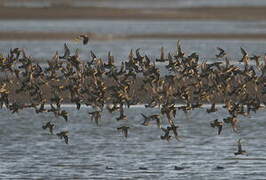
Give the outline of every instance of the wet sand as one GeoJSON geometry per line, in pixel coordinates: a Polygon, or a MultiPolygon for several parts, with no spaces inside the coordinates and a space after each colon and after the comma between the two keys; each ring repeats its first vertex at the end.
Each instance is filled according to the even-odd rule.
{"type": "Polygon", "coordinates": [[[66,19],[116,19],[139,20],[159,20],[157,19],[166,20],[164,19],[173,20],[244,20],[242,21],[251,20],[266,20],[266,6],[256,7],[240,7],[208,7],[186,8],[162,8],[158,9],[152,8],[122,8],[124,9],[116,8],[92,7],[66,7],[36,8],[32,8],[0,7],[0,19],[66,19]]]}

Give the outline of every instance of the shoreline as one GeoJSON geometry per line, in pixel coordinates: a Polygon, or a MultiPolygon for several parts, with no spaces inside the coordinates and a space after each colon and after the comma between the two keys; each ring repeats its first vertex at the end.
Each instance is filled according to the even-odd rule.
{"type": "Polygon", "coordinates": [[[97,7],[62,7],[38,7],[34,8],[18,7],[0,7],[0,19],[3,20],[42,19],[100,19],[111,20],[115,19],[136,20],[230,20],[228,21],[242,20],[246,21],[247,20],[266,20],[266,6],[255,6],[247,7],[249,6],[221,7],[205,7],[183,8],[162,8],[158,9],[154,8],[119,8],[97,7]]]}

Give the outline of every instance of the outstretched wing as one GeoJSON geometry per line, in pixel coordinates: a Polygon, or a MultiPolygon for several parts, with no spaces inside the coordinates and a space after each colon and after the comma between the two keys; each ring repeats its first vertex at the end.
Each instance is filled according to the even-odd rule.
{"type": "Polygon", "coordinates": [[[93,51],[90,51],[90,52],[92,59],[93,60],[97,59],[97,58],[93,51]]]}
{"type": "Polygon", "coordinates": [[[241,46],[240,48],[241,52],[243,56],[247,56],[248,54],[241,46]]]}
{"type": "Polygon", "coordinates": [[[222,48],[218,47],[216,48],[219,52],[220,50],[220,53],[224,53],[225,52],[222,48]]]}
{"type": "Polygon", "coordinates": [[[68,58],[70,55],[70,51],[66,43],[64,43],[64,51],[65,51],[63,56],[58,57],[61,59],[63,59],[68,58]]]}

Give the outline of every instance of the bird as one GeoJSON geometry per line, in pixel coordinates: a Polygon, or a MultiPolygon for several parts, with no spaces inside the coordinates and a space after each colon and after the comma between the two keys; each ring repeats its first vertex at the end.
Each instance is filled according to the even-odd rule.
{"type": "Polygon", "coordinates": [[[259,60],[261,57],[262,56],[253,55],[255,56],[250,57],[250,60],[254,60],[256,64],[257,67],[261,66],[260,65],[259,60]]]}
{"type": "Polygon", "coordinates": [[[119,110],[120,114],[120,116],[115,119],[118,121],[123,120],[127,120],[127,117],[124,113],[123,103],[120,102],[119,110]]]}
{"type": "Polygon", "coordinates": [[[223,122],[219,122],[218,119],[215,119],[214,121],[210,123],[211,127],[215,128],[216,126],[218,129],[218,134],[219,136],[222,130],[224,122],[223,124],[223,122]]]}
{"type": "Polygon", "coordinates": [[[143,121],[142,125],[147,126],[149,125],[151,119],[147,116],[142,113],[141,114],[144,119],[144,123],[143,121]]]}
{"type": "Polygon", "coordinates": [[[184,58],[185,54],[182,50],[181,47],[179,39],[176,44],[177,49],[176,53],[177,51],[176,56],[176,58],[184,58]]]}
{"type": "Polygon", "coordinates": [[[218,58],[224,58],[227,54],[226,55],[225,50],[219,47],[217,47],[217,49],[219,52],[220,53],[215,56],[218,58]]]}
{"type": "Polygon", "coordinates": [[[53,128],[55,127],[54,123],[53,125],[50,121],[48,122],[44,125],[42,127],[43,129],[47,129],[48,127],[50,134],[53,134],[53,128]]]}
{"type": "Polygon", "coordinates": [[[177,128],[179,128],[179,126],[177,126],[171,121],[172,122],[171,125],[170,130],[172,130],[174,135],[177,140],[179,140],[178,133],[177,132],[177,128]]]}
{"type": "Polygon", "coordinates": [[[169,127],[165,128],[161,127],[161,131],[162,129],[165,134],[161,136],[162,141],[163,140],[167,140],[169,143],[169,139],[170,140],[172,136],[171,137],[170,132],[171,128],[169,127]]]}
{"type": "Polygon", "coordinates": [[[99,122],[101,118],[101,111],[92,111],[94,112],[89,112],[89,115],[91,115],[91,121],[95,120],[96,125],[98,126],[99,124],[99,122]]]}
{"type": "Polygon", "coordinates": [[[238,131],[237,127],[238,119],[236,119],[236,116],[231,116],[223,119],[224,123],[230,123],[232,126],[233,131],[237,133],[238,131]]]}
{"type": "Polygon", "coordinates": [[[62,116],[67,123],[68,119],[68,112],[64,110],[62,110],[58,112],[58,116],[62,116]]]}
{"type": "Polygon", "coordinates": [[[217,170],[221,170],[226,169],[222,166],[216,166],[215,169],[217,170]]]}
{"type": "Polygon", "coordinates": [[[246,53],[246,49],[245,51],[241,46],[240,48],[242,55],[242,57],[240,61],[238,62],[244,62],[245,65],[247,65],[249,60],[249,57],[247,51],[246,53]]]}
{"type": "Polygon", "coordinates": [[[160,116],[161,115],[155,114],[148,116],[144,115],[146,114],[141,113],[141,114],[144,119],[144,123],[143,121],[142,125],[147,126],[148,126],[151,121],[154,120],[156,121],[158,127],[160,128],[161,127],[160,116]]]}
{"type": "Polygon", "coordinates": [[[70,51],[66,43],[64,45],[64,51],[65,51],[63,56],[59,56],[59,59],[67,59],[70,55],[70,51]]]}
{"type": "Polygon", "coordinates": [[[186,168],[184,167],[178,166],[174,166],[174,170],[184,170],[186,168]]]}
{"type": "MultiPolygon", "coordinates": [[[[225,62],[201,62],[197,53],[187,55],[181,50],[180,41],[177,41],[177,48],[175,53],[168,52],[167,58],[162,46],[159,61],[167,61],[167,65],[162,68],[166,68],[166,73],[162,72],[160,67],[155,64],[156,59],[140,53],[140,48],[136,49],[135,55],[131,49],[127,59],[117,66],[110,51],[106,61],[90,50],[91,59],[85,63],[77,50],[72,56],[67,43],[64,43],[64,54],[59,57],[58,52],[42,66],[34,61],[32,57],[28,56],[23,49],[17,48],[11,49],[7,55],[0,55],[0,72],[4,74],[0,84],[0,108],[5,107],[14,114],[26,108],[34,108],[36,113],[52,113],[55,117],[62,116],[68,124],[68,112],[62,109],[61,104],[70,102],[75,104],[78,111],[82,105],[89,106],[95,111],[89,113],[98,126],[105,106],[110,113],[119,112],[118,121],[127,119],[123,108],[130,108],[134,104],[145,104],[145,108],[159,108],[159,114],[147,115],[148,111],[142,114],[144,120],[143,125],[148,125],[155,121],[163,133],[159,138],[169,141],[173,136],[178,140],[179,127],[174,124],[178,109],[186,113],[198,109],[205,103],[212,103],[211,107],[205,111],[211,113],[217,111],[216,105],[217,101],[224,102],[224,108],[231,116],[223,118],[223,121],[214,120],[210,122],[210,126],[218,129],[218,135],[222,131],[224,123],[231,124],[233,131],[238,132],[238,115],[249,115],[252,110],[255,114],[265,103],[266,86],[264,77],[266,73],[266,56],[264,62],[260,63],[261,57],[256,55],[249,58],[247,51],[240,47],[242,55],[241,62],[246,63],[243,67],[231,62],[223,48],[217,47],[218,52],[215,58],[224,58],[225,62]],[[165,128],[161,126],[161,115],[166,117],[165,123],[168,123],[165,128]],[[256,61],[256,67],[248,64],[249,59],[256,61]],[[44,104],[50,104],[51,108],[46,108],[44,104]],[[183,106],[175,107],[180,102],[183,106]],[[21,97],[26,102],[20,102],[21,97]]],[[[50,122],[41,126],[53,133],[54,124],[50,122]]],[[[118,128],[127,138],[129,126],[122,126],[118,128]]],[[[84,45],[88,43],[89,39],[88,35],[80,35],[84,45]]],[[[59,137],[68,141],[67,133],[63,133],[59,137]]]]}
{"type": "Polygon", "coordinates": [[[61,131],[61,132],[56,134],[60,139],[64,138],[65,143],[68,144],[68,138],[69,140],[68,135],[68,131],[61,131]]]}
{"type": "Polygon", "coordinates": [[[161,47],[161,51],[160,58],[155,60],[158,62],[165,62],[166,60],[164,57],[164,47],[161,47]]]}
{"type": "Polygon", "coordinates": [[[215,108],[215,103],[212,103],[211,108],[206,110],[207,114],[208,113],[216,112],[217,110],[217,108],[215,108]]]}
{"type": "Polygon", "coordinates": [[[81,34],[83,35],[78,36],[83,39],[83,45],[84,45],[88,44],[89,38],[89,36],[85,34],[81,34]]]}
{"type": "Polygon", "coordinates": [[[124,133],[125,138],[129,137],[128,136],[128,130],[131,128],[127,126],[120,126],[122,127],[118,127],[117,130],[122,130],[123,135],[124,133]]]}
{"type": "Polygon", "coordinates": [[[238,144],[238,151],[233,154],[236,155],[242,155],[248,153],[246,151],[242,149],[241,140],[240,138],[237,142],[238,144]]]}

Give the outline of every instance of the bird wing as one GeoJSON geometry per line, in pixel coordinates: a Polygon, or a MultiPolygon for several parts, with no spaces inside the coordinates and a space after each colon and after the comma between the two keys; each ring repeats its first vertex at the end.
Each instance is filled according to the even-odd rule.
{"type": "Polygon", "coordinates": [[[178,39],[176,44],[178,55],[181,49],[180,45],[180,41],[178,39]]]}
{"type": "Polygon", "coordinates": [[[49,128],[49,131],[52,135],[53,133],[53,127],[55,127],[51,125],[49,128]]]}
{"type": "Polygon", "coordinates": [[[161,127],[161,123],[160,119],[156,119],[157,127],[160,128],[161,127]]]}
{"type": "Polygon", "coordinates": [[[172,57],[170,51],[168,54],[168,60],[171,61],[172,61],[172,57]]]}
{"type": "Polygon", "coordinates": [[[148,119],[148,117],[142,113],[140,114],[142,115],[144,119],[148,119]]]}
{"type": "Polygon", "coordinates": [[[248,54],[241,46],[240,48],[241,52],[243,56],[247,56],[248,54]]]}
{"type": "Polygon", "coordinates": [[[164,47],[162,45],[161,50],[160,59],[163,60],[164,58],[164,47]]]}
{"type": "Polygon", "coordinates": [[[215,48],[221,52],[219,53],[224,53],[225,51],[221,48],[219,47],[215,48]]]}
{"type": "Polygon", "coordinates": [[[137,48],[135,52],[137,57],[140,58],[141,56],[139,52],[140,48],[138,48],[138,50],[137,48]]]}
{"type": "Polygon", "coordinates": [[[60,58],[66,58],[70,56],[70,51],[66,43],[64,43],[64,49],[65,51],[63,57],[60,58]]]}
{"type": "Polygon", "coordinates": [[[161,131],[162,130],[166,133],[170,132],[165,128],[161,127],[161,131]]]}
{"type": "Polygon", "coordinates": [[[240,138],[238,141],[238,152],[241,152],[242,150],[242,146],[240,141],[242,140],[240,138]]]}
{"type": "Polygon", "coordinates": [[[226,63],[226,66],[227,68],[230,64],[230,62],[228,58],[226,57],[225,59],[226,63]]]}
{"type": "Polygon", "coordinates": [[[65,143],[68,144],[68,136],[64,136],[65,143]]]}
{"type": "Polygon", "coordinates": [[[49,122],[47,122],[46,125],[43,125],[42,128],[45,129],[48,127],[49,122]]]}
{"type": "Polygon", "coordinates": [[[212,103],[211,108],[213,111],[215,108],[215,103],[212,103]]]}
{"type": "Polygon", "coordinates": [[[83,45],[86,45],[87,44],[89,40],[88,36],[85,35],[83,38],[83,45]]]}
{"type": "Polygon", "coordinates": [[[124,113],[123,104],[121,103],[119,107],[120,113],[121,116],[125,114],[124,113]]]}
{"type": "Polygon", "coordinates": [[[97,58],[93,51],[90,51],[91,56],[93,60],[96,59],[97,59],[97,58]]]}
{"type": "Polygon", "coordinates": [[[65,121],[67,122],[68,120],[68,115],[66,114],[64,114],[62,115],[65,121]]]}
{"type": "Polygon", "coordinates": [[[224,126],[220,125],[218,127],[218,134],[219,136],[222,130],[222,127],[224,126]]]}
{"type": "Polygon", "coordinates": [[[132,60],[133,56],[133,50],[131,48],[129,55],[128,54],[129,60],[132,60]]]}
{"type": "Polygon", "coordinates": [[[128,137],[128,129],[126,129],[123,131],[126,138],[128,137]]]}

